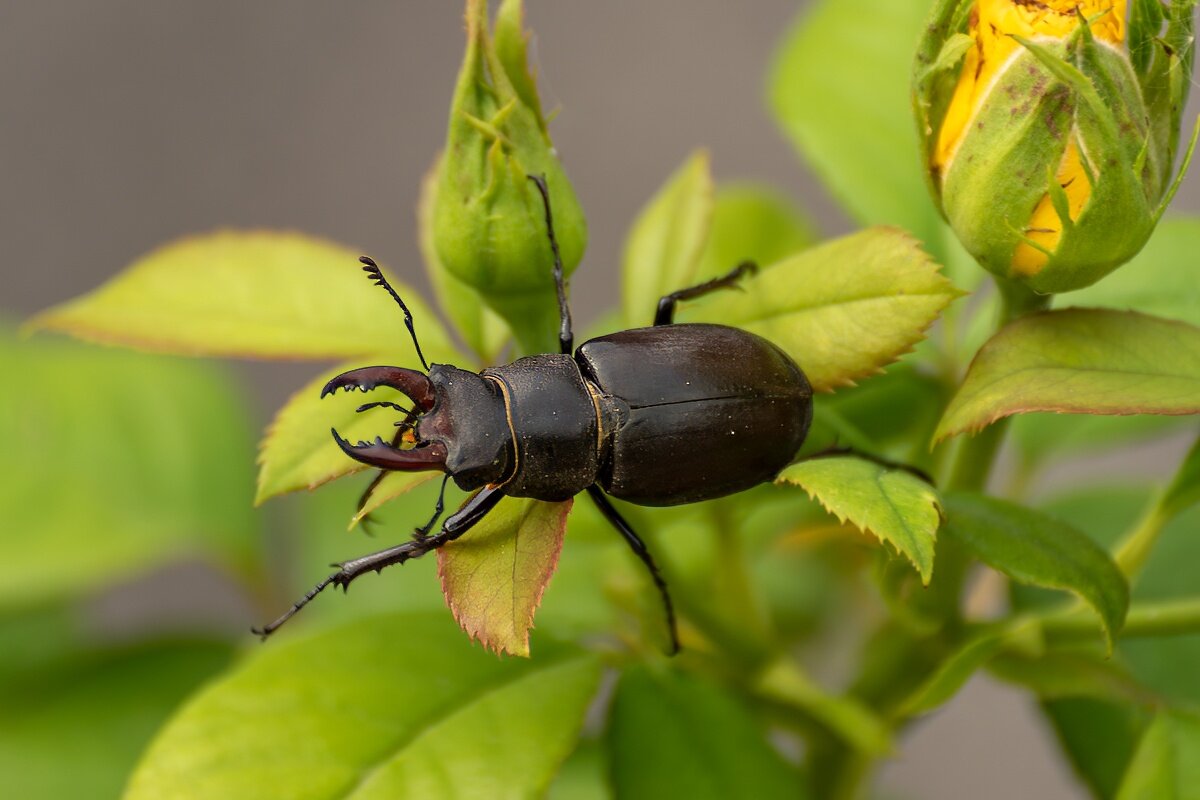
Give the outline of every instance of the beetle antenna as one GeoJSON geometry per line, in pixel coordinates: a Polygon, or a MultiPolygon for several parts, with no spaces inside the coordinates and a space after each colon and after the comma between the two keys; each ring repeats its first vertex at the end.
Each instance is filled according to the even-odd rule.
{"type": "Polygon", "coordinates": [[[359,261],[364,265],[363,269],[373,281],[375,285],[383,287],[391,296],[403,311],[405,318],[405,324],[409,332],[418,356],[427,373],[430,368],[424,357],[415,332],[412,314],[402,299],[390,284],[375,261],[367,256],[360,256],[359,261]]]}

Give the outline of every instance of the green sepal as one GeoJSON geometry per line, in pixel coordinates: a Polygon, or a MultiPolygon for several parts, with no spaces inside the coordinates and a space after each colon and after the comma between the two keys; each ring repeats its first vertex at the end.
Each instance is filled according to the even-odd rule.
{"type": "Polygon", "coordinates": [[[544,352],[554,348],[557,320],[550,310],[556,309],[552,254],[541,195],[527,176],[542,175],[548,186],[555,229],[566,275],[580,263],[586,243],[586,225],[579,203],[547,136],[533,81],[523,62],[525,53],[519,0],[508,0],[501,9],[495,43],[488,34],[486,0],[467,0],[467,47],[454,95],[433,214],[433,238],[439,263],[460,281],[473,289],[508,323],[524,352],[544,352]]]}

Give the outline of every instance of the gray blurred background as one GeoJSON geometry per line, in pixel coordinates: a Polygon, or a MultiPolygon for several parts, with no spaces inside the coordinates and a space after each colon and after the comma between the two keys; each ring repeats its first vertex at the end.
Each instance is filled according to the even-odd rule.
{"type": "MultiPolygon", "coordinates": [[[[214,0],[195,2],[8,1],[0,12],[0,241],[3,245],[0,315],[18,318],[93,288],[151,247],[183,234],[225,226],[292,228],[338,240],[384,260],[415,285],[426,288],[416,246],[413,219],[419,180],[440,147],[462,42],[461,4],[456,0],[339,3],[214,0]]],[[[610,0],[600,3],[527,0],[529,23],[537,31],[532,48],[546,109],[559,109],[551,130],[590,221],[591,246],[573,285],[574,309],[582,324],[617,299],[616,273],[625,229],[654,188],[697,146],[710,148],[717,178],[766,180],[801,201],[829,235],[850,228],[769,120],[764,107],[764,76],[774,48],[805,0],[693,0],[689,4],[610,0]]],[[[880,780],[888,796],[939,798],[1082,798],[1045,728],[1022,695],[977,679],[950,707],[915,729],[880,780]]],[[[311,367],[272,366],[253,383],[262,420],[312,372],[311,367]]],[[[1183,206],[1200,207],[1195,180],[1181,193],[1183,206]]]]}

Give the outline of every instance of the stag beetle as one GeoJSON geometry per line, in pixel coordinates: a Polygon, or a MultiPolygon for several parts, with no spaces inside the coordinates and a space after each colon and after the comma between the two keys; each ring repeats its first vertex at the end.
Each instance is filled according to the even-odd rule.
{"type": "Polygon", "coordinates": [[[416,404],[412,411],[392,403],[368,403],[357,410],[387,405],[406,414],[391,445],[381,439],[352,445],[333,430],[334,440],[349,457],[381,470],[376,482],[389,470],[441,470],[465,491],[477,491],[431,535],[443,509],[440,496],[433,516],[409,541],[344,563],[277,620],[254,632],[267,637],[330,584],[345,588],[359,576],[424,555],[464,535],[507,495],[559,502],[585,491],[646,567],[662,598],[674,651],[679,649],[674,612],[665,581],[643,541],[608,500],[609,495],[638,505],[667,506],[718,498],[772,480],[800,449],[812,420],[812,391],[806,376],[790,357],[771,342],[743,330],[715,324],[674,324],[676,304],[735,284],[755,266],[745,262],[722,277],[666,295],[659,301],[653,327],[626,330],[589,340],[575,350],[562,266],[545,178],[530,175],[542,198],[560,315],[560,354],[533,355],[476,374],[447,364],[427,365],[414,332],[411,313],[371,259],[361,258],[365,272],[398,303],[426,373],[394,366],[372,366],[349,371],[330,380],[321,394],[392,386],[416,404]]]}

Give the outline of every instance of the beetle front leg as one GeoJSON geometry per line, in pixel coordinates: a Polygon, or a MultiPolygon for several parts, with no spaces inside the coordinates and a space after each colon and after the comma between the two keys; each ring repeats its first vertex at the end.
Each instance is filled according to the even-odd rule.
{"type": "Polygon", "coordinates": [[[694,299],[720,289],[736,287],[739,281],[747,274],[756,272],[758,268],[754,262],[744,261],[725,275],[694,286],[679,290],[663,297],[659,301],[653,326],[673,325],[676,304],[680,301],[694,299]]]}
{"type": "Polygon", "coordinates": [[[677,654],[680,648],[674,607],[665,581],[645,544],[628,523],[620,514],[597,485],[591,485],[587,490],[589,495],[602,513],[623,537],[634,553],[642,562],[650,573],[652,579],[659,591],[667,619],[671,643],[671,655],[677,654]]]}
{"type": "Polygon", "coordinates": [[[347,588],[355,579],[368,572],[380,572],[386,567],[403,563],[437,549],[462,536],[492,510],[504,495],[502,486],[487,486],[465,502],[458,511],[446,520],[438,534],[408,541],[402,544],[336,565],[341,568],[319,583],[280,617],[261,628],[251,628],[252,632],[264,639],[271,635],[320,593],[331,585],[347,588]]]}

